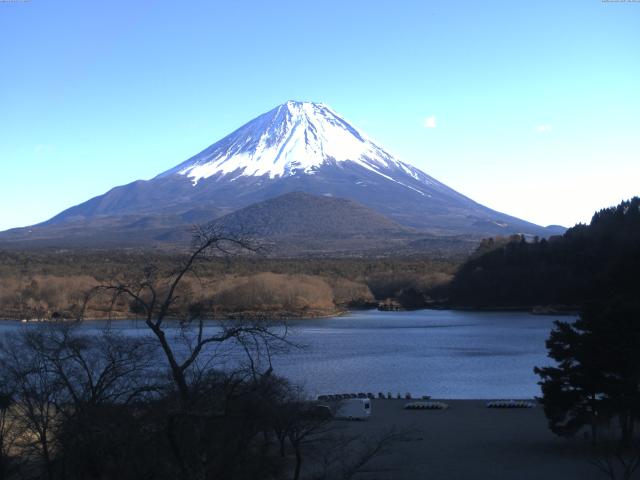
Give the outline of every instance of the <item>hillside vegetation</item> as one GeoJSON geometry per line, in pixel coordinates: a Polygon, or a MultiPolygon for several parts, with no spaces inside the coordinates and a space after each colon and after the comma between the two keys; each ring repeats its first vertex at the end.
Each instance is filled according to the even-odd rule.
{"type": "MultiPolygon", "coordinates": [[[[212,258],[199,265],[195,274],[185,279],[180,298],[203,311],[222,317],[250,316],[283,317],[331,315],[355,308],[372,308],[383,302],[399,307],[413,308],[426,306],[431,300],[425,292],[450,280],[456,267],[455,261],[423,258],[365,259],[278,259],[255,257],[234,257],[230,258],[212,258]]],[[[93,287],[123,276],[140,274],[153,263],[163,275],[169,273],[185,258],[181,255],[161,253],[114,251],[99,252],[59,251],[55,252],[0,252],[0,318],[50,318],[55,315],[74,317],[81,311],[86,293],[93,287]]],[[[86,315],[92,318],[105,318],[112,306],[108,295],[92,300],[86,315]]],[[[132,317],[131,305],[118,301],[111,313],[117,317],[132,317]]]]}
{"type": "Polygon", "coordinates": [[[461,266],[450,286],[446,290],[450,304],[471,307],[529,307],[537,305],[553,305],[566,308],[575,308],[587,302],[612,299],[616,297],[637,297],[640,290],[640,198],[636,197],[619,205],[596,212],[589,225],[580,224],[570,229],[562,236],[528,242],[519,236],[505,242],[485,241],[476,254],[461,266]]]}

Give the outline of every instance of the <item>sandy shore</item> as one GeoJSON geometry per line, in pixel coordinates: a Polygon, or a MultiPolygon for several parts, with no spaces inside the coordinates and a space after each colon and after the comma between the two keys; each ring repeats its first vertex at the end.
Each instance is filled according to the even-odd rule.
{"type": "Polygon", "coordinates": [[[578,479],[587,480],[606,478],[589,461],[589,442],[583,439],[568,440],[557,437],[548,430],[542,407],[527,409],[487,409],[485,401],[471,400],[442,400],[451,406],[448,410],[403,410],[404,400],[374,400],[372,418],[361,422],[340,422],[349,434],[355,433],[370,436],[393,427],[411,431],[406,440],[396,444],[389,455],[376,460],[375,467],[382,467],[386,471],[368,474],[357,478],[402,480],[425,479],[434,480],[497,479],[532,480],[578,479]]]}

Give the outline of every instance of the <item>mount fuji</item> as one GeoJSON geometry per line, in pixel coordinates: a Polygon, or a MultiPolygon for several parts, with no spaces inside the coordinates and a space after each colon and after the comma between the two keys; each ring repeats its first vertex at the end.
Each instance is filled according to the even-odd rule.
{"type": "MultiPolygon", "coordinates": [[[[95,244],[105,240],[105,231],[114,244],[158,241],[173,237],[172,233],[194,223],[206,223],[258,203],[294,192],[327,198],[346,199],[353,205],[371,210],[397,225],[397,230],[433,236],[464,235],[474,237],[502,235],[517,233],[545,236],[563,232],[562,227],[542,227],[485,207],[450,188],[410,164],[396,158],[326,105],[319,103],[288,101],[256,118],[182,163],[148,180],[140,180],[118,187],[62,212],[44,223],[31,227],[7,231],[0,235],[0,240],[11,241],[36,240],[41,243],[95,244]]],[[[294,195],[285,204],[296,210],[295,200],[303,197],[294,195]]],[[[261,208],[260,212],[269,216],[269,209],[261,208]]],[[[276,215],[284,215],[280,207],[276,215]]],[[[306,197],[305,209],[310,206],[306,197]]]]}

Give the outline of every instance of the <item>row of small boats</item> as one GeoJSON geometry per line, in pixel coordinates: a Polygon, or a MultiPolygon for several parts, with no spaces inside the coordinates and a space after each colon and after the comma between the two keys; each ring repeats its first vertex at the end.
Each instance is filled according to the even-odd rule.
{"type": "MultiPolygon", "coordinates": [[[[513,400],[498,400],[487,402],[486,407],[489,408],[534,408],[535,404],[529,401],[513,400]]],[[[449,408],[449,405],[443,402],[433,401],[426,402],[416,401],[404,405],[404,408],[410,410],[441,410],[449,408]]]]}
{"type": "MultiPolygon", "coordinates": [[[[401,399],[410,400],[414,398],[411,393],[405,393],[404,397],[399,393],[394,395],[390,392],[385,393],[381,392],[378,392],[377,396],[370,392],[365,393],[361,392],[359,393],[345,393],[324,395],[320,395],[316,398],[321,401],[342,400],[353,398],[386,399],[401,399]]],[[[432,398],[426,394],[419,398],[425,400],[432,398]]]]}
{"type": "MultiPolygon", "coordinates": [[[[361,392],[357,393],[347,393],[323,395],[316,397],[320,401],[337,401],[356,398],[363,399],[398,399],[413,400],[414,398],[410,393],[406,393],[403,398],[400,393],[393,395],[389,392],[385,394],[382,392],[378,392],[377,396],[370,392],[361,392]]],[[[443,402],[433,401],[427,401],[432,398],[427,395],[423,395],[420,401],[415,401],[405,404],[404,408],[410,410],[440,410],[449,408],[449,405],[443,402]]],[[[527,409],[536,407],[534,402],[522,400],[494,400],[486,403],[486,408],[512,408],[516,409],[521,408],[527,409]]]]}

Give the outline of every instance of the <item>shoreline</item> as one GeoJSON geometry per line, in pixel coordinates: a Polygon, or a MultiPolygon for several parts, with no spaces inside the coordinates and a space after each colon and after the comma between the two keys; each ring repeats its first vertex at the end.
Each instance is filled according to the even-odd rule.
{"type": "MultiPolygon", "coordinates": [[[[339,310],[332,312],[298,312],[282,311],[275,314],[268,314],[264,312],[233,312],[226,314],[206,317],[205,320],[258,320],[271,321],[304,320],[343,317],[359,312],[378,311],[386,313],[413,312],[424,310],[446,310],[466,312],[527,313],[540,316],[576,316],[580,313],[578,308],[558,309],[546,306],[526,307],[471,307],[455,305],[439,305],[437,306],[426,306],[421,308],[389,310],[376,307],[339,310]]],[[[55,318],[42,318],[38,319],[14,318],[0,316],[0,322],[43,323],[60,321],[65,322],[75,322],[79,319],[55,318]]],[[[145,318],[119,317],[87,317],[80,320],[89,322],[100,321],[127,321],[138,320],[144,322],[145,318]]],[[[167,317],[168,320],[181,321],[178,317],[167,317]]]]}
{"type": "MultiPolygon", "coordinates": [[[[346,316],[356,310],[342,310],[329,313],[307,314],[296,314],[289,312],[274,316],[258,314],[251,314],[244,312],[233,313],[228,315],[213,316],[204,318],[205,321],[244,320],[263,320],[267,321],[290,320],[300,320],[330,318],[346,316]]],[[[0,316],[0,322],[37,323],[68,322],[75,322],[79,321],[86,322],[109,321],[115,322],[128,321],[137,321],[144,322],[146,318],[138,317],[86,317],[81,319],[67,318],[57,318],[25,319],[4,317],[0,316]]],[[[181,318],[168,316],[164,319],[176,322],[182,322],[181,318]]]]}
{"type": "Polygon", "coordinates": [[[539,306],[541,305],[531,306],[503,307],[471,307],[455,305],[451,305],[441,308],[433,308],[436,309],[463,311],[491,312],[512,312],[531,313],[532,315],[551,316],[555,315],[568,316],[574,316],[579,314],[580,309],[575,306],[561,306],[539,306]]]}

